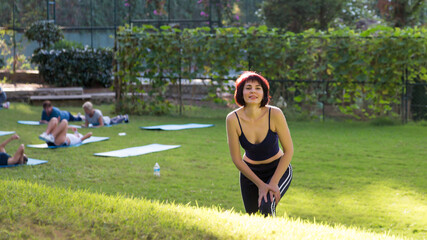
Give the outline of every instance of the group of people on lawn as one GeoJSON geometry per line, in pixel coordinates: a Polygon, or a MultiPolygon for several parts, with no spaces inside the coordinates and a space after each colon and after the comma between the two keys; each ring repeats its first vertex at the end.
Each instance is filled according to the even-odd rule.
{"type": "MultiPolygon", "coordinates": [[[[102,112],[98,109],[94,109],[91,102],[85,102],[82,107],[85,113],[84,117],[78,113],[76,117],[68,111],[63,111],[56,107],[54,107],[50,101],[45,101],[43,104],[43,109],[40,122],[42,124],[47,124],[46,131],[41,134],[39,138],[45,141],[50,146],[67,146],[79,144],[86,139],[92,136],[92,131],[84,135],[78,133],[77,128],[73,126],[69,126],[68,122],[77,121],[86,121],[81,127],[101,127],[107,125],[120,123],[129,121],[128,115],[119,115],[111,119],[107,116],[103,116],[102,112]],[[72,130],[73,133],[68,133],[68,130],[72,130]]],[[[0,144],[0,165],[4,165],[27,164],[28,158],[24,153],[25,148],[23,143],[21,144],[16,152],[13,156],[7,154],[5,148],[7,144],[13,140],[19,139],[19,135],[15,134],[0,144]]]]}
{"type": "MultiPolygon", "coordinates": [[[[290,186],[293,176],[291,161],[293,154],[293,145],[292,140],[285,116],[280,108],[269,105],[270,98],[269,91],[270,87],[268,81],[262,76],[254,72],[246,71],[237,79],[234,99],[240,107],[227,115],[226,122],[227,137],[231,159],[240,172],[240,185],[243,202],[246,212],[250,214],[258,212],[266,216],[275,215],[276,207],[290,186]],[[245,151],[242,157],[241,146],[245,151]]],[[[86,138],[91,137],[91,132],[83,136],[73,128],[74,134],[67,134],[68,121],[82,121],[80,114],[75,117],[68,112],[63,112],[51,106],[50,102],[46,102],[43,106],[42,121],[48,122],[47,130],[40,136],[56,145],[69,145],[80,142],[86,138]]],[[[119,116],[113,119],[109,119],[103,116],[101,111],[94,109],[90,102],[86,102],[83,106],[85,113],[85,128],[92,124],[96,126],[102,126],[106,124],[127,121],[125,117],[119,116]]],[[[11,163],[23,163],[26,158],[22,144],[13,158],[9,158],[11,163]]],[[[16,134],[0,145],[0,150],[4,151],[4,147],[9,141],[20,138],[16,134]]]]}

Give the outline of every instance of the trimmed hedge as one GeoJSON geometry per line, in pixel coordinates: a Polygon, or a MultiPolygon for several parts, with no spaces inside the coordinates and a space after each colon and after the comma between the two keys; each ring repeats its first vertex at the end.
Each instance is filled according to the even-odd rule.
{"type": "Polygon", "coordinates": [[[112,72],[113,54],[112,50],[106,49],[91,49],[87,48],[83,49],[78,49],[70,48],[72,49],[52,50],[51,51],[43,50],[33,55],[31,61],[39,65],[39,71],[46,83],[58,86],[85,86],[83,87],[100,86],[109,87],[112,83],[112,72]]]}
{"type": "Polygon", "coordinates": [[[326,81],[327,94],[313,93],[311,83],[297,82],[294,87],[286,90],[296,107],[304,103],[316,103],[323,102],[334,105],[343,113],[363,118],[372,118],[395,113],[392,107],[399,106],[402,87],[402,81],[414,82],[415,80],[427,82],[427,29],[419,28],[397,29],[381,26],[359,33],[346,29],[327,32],[308,30],[299,34],[261,27],[239,28],[218,28],[212,35],[209,28],[187,29],[183,31],[166,26],[157,29],[152,26],[145,25],[141,27],[122,27],[118,34],[118,51],[116,56],[119,69],[118,73],[119,81],[117,85],[121,94],[138,91],[134,86],[139,84],[138,76],[152,79],[154,85],[162,85],[162,78],[168,78],[173,82],[179,77],[189,79],[208,77],[218,80],[236,78],[233,73],[251,69],[264,75],[274,84],[274,80],[317,80],[326,81]]]}

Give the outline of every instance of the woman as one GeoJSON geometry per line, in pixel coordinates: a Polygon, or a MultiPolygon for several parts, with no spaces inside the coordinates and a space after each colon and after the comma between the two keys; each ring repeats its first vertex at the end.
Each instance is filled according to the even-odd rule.
{"type": "Polygon", "coordinates": [[[267,105],[270,99],[269,92],[269,83],[265,78],[254,72],[246,71],[236,80],[236,88],[234,97],[237,104],[242,107],[228,114],[226,121],[228,141],[231,157],[233,162],[240,171],[240,180],[241,192],[246,212],[252,214],[259,211],[265,216],[271,215],[275,217],[275,212],[276,206],[287,190],[292,180],[292,167],[290,164],[293,154],[293,144],[286,120],[282,112],[279,108],[267,105]],[[239,143],[245,149],[245,153],[242,158],[239,143]],[[283,149],[282,151],[279,146],[279,140],[283,149]]]}
{"type": "Polygon", "coordinates": [[[0,145],[0,165],[9,165],[22,164],[26,164],[28,160],[27,156],[24,153],[24,148],[25,150],[24,144],[21,144],[15,154],[16,155],[11,156],[7,154],[5,148],[7,144],[13,140],[15,140],[20,139],[18,135],[15,134],[9,138],[2,143],[0,145]]]}
{"type": "Polygon", "coordinates": [[[52,118],[49,122],[46,131],[41,134],[39,138],[45,141],[50,145],[57,146],[69,146],[76,145],[80,143],[84,140],[92,136],[92,132],[86,133],[88,134],[83,135],[77,132],[77,128],[68,126],[68,120],[63,120],[59,123],[58,118],[52,118]],[[68,129],[70,129],[75,133],[67,133],[68,129]]]}
{"type": "Polygon", "coordinates": [[[128,119],[128,115],[119,115],[111,119],[107,116],[103,116],[102,112],[98,109],[94,109],[92,103],[88,101],[83,104],[83,109],[85,113],[85,123],[82,127],[90,127],[88,126],[97,127],[101,127],[107,125],[113,124],[117,124],[123,122],[123,121],[127,123],[129,121],[128,119]]]}

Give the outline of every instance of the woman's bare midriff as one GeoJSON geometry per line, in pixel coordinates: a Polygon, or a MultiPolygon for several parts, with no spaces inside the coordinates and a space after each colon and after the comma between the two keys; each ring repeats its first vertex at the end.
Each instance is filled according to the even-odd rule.
{"type": "Polygon", "coordinates": [[[283,155],[285,154],[283,152],[280,148],[280,151],[275,155],[265,160],[257,160],[257,161],[249,159],[245,154],[243,157],[243,161],[244,161],[251,164],[255,165],[260,164],[267,164],[272,162],[276,160],[282,156],[283,155]]]}

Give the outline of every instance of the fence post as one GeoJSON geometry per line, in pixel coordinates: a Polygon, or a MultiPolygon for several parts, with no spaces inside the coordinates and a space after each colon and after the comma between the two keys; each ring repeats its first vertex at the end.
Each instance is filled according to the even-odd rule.
{"type": "Polygon", "coordinates": [[[178,38],[179,42],[180,53],[179,56],[179,76],[178,81],[179,86],[178,90],[179,98],[179,106],[180,104],[179,111],[179,115],[182,116],[183,105],[182,92],[182,52],[183,52],[181,48],[182,48],[181,35],[177,33],[178,38]]]}
{"type": "Polygon", "coordinates": [[[12,17],[12,21],[13,27],[12,25],[13,41],[13,74],[15,74],[16,70],[16,60],[17,62],[16,55],[16,45],[15,28],[15,12],[16,4],[14,0],[13,2],[12,17]]]}
{"type": "Polygon", "coordinates": [[[91,41],[91,47],[93,51],[93,0],[90,0],[90,25],[91,41]]]}

